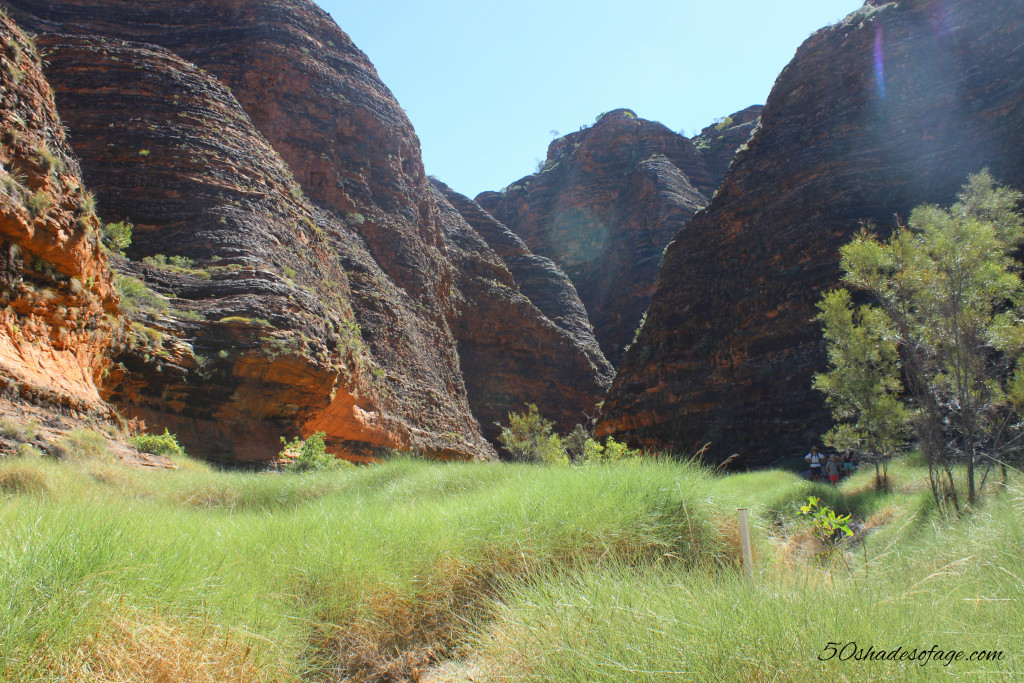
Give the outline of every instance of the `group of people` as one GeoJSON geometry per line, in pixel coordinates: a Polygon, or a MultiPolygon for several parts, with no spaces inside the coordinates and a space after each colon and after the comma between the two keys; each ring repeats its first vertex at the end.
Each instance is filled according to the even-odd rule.
{"type": "Polygon", "coordinates": [[[841,455],[834,453],[827,456],[819,451],[814,445],[811,450],[804,458],[810,465],[810,476],[812,481],[817,482],[822,481],[822,474],[827,475],[829,480],[833,484],[839,483],[841,476],[848,475],[856,468],[853,458],[848,452],[841,455]]]}

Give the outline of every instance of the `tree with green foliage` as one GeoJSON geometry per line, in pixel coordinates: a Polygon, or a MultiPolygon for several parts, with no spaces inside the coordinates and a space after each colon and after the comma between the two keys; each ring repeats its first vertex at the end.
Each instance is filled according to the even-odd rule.
{"type": "Polygon", "coordinates": [[[1003,465],[1021,452],[1024,381],[1017,364],[1024,350],[1024,325],[1020,319],[1024,290],[1012,252],[1024,242],[1024,219],[1017,212],[1022,194],[996,185],[991,175],[984,171],[970,178],[950,210],[928,205],[914,209],[906,226],[899,226],[886,242],[865,230],[841,250],[842,283],[871,295],[873,302],[854,311],[850,297],[828,293],[821,305],[833,370],[815,381],[829,394],[835,417],[848,428],[837,436],[855,443],[865,433],[869,439],[884,440],[898,433],[899,422],[910,423],[929,465],[933,493],[940,508],[961,511],[953,467],[963,464],[969,505],[975,502],[979,491],[977,465],[986,462],[981,487],[993,463],[1003,465]],[[897,350],[901,378],[893,374],[892,348],[897,350]],[[904,396],[903,417],[893,403],[900,392],[904,396]]]}
{"type": "Polygon", "coordinates": [[[875,465],[875,486],[880,489],[888,487],[887,466],[909,435],[909,415],[900,397],[902,386],[899,369],[899,354],[889,320],[880,309],[869,306],[853,307],[850,293],[846,290],[835,290],[826,293],[818,304],[828,346],[830,372],[815,375],[814,387],[826,394],[826,400],[837,423],[823,438],[824,442],[834,449],[856,454],[861,460],[875,465]]]}

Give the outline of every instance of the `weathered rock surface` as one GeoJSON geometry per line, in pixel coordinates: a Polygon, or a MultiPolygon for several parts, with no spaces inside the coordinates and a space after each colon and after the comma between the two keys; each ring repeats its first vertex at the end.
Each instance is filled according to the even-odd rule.
{"type": "Polygon", "coordinates": [[[867,219],[884,231],[919,202],[948,203],[969,174],[987,166],[1001,183],[1024,186],[1024,29],[1019,2],[902,0],[870,3],[841,22],[812,34],[777,80],[749,148],[737,156],[711,206],[683,230],[670,245],[643,331],[622,362],[597,430],[643,445],[691,450],[710,440],[712,455],[720,459],[737,452],[748,465],[804,450],[830,425],[821,396],[811,390],[812,375],[826,366],[820,326],[812,320],[820,293],[838,283],[838,250],[867,219]]]}
{"type": "Polygon", "coordinates": [[[520,180],[500,192],[481,193],[476,202],[524,240],[532,252],[550,258],[570,277],[583,301],[603,352],[615,364],[632,338],[650,299],[665,245],[696,212],[705,206],[718,185],[691,141],[658,123],[640,119],[630,110],[620,109],[604,114],[593,126],[552,141],[543,170],[520,180]]]}
{"type": "Polygon", "coordinates": [[[51,88],[44,78],[35,45],[10,19],[0,14],[0,224],[0,391],[5,397],[88,420],[109,418],[111,413],[98,394],[97,383],[109,362],[106,356],[115,323],[116,297],[106,259],[98,240],[98,221],[55,107],[51,88]]]}
{"type": "Polygon", "coordinates": [[[749,140],[760,121],[760,115],[764,108],[762,105],[754,105],[724,118],[720,121],[704,128],[699,135],[691,139],[702,155],[706,170],[713,178],[717,189],[724,179],[731,163],[737,153],[749,140]]]}
{"type": "Polygon", "coordinates": [[[569,279],[550,260],[531,254],[522,241],[470,200],[435,180],[436,202],[440,209],[446,246],[456,274],[456,312],[450,324],[456,338],[471,408],[487,437],[495,440],[510,411],[521,412],[526,403],[534,403],[561,433],[590,422],[611,381],[614,370],[600,352],[581,303],[569,279]]]}
{"type": "Polygon", "coordinates": [[[224,459],[265,460],[277,453],[279,434],[325,431],[333,451],[357,458],[377,447],[416,448],[436,457],[493,457],[471,413],[450,328],[452,271],[444,252],[438,211],[422,168],[415,132],[364,56],[323,12],[307,1],[240,3],[224,0],[139,6],[128,2],[33,2],[9,2],[12,17],[44,35],[52,52],[49,70],[89,179],[97,185],[100,211],[108,221],[128,217],[136,224],[136,240],[119,268],[171,299],[169,307],[145,300],[135,313],[135,343],[118,357],[123,368],[107,385],[113,401],[152,426],[175,429],[199,453],[224,459]]]}
{"type": "MultiPolygon", "coordinates": [[[[214,457],[261,460],[276,454],[278,437],[326,408],[338,375],[353,366],[354,358],[339,341],[352,319],[347,278],[330,254],[323,232],[281,160],[255,130],[229,92],[201,70],[158,47],[90,37],[43,36],[38,40],[49,64],[47,71],[83,162],[83,172],[95,185],[100,210],[107,221],[131,220],[135,226],[129,261],[115,259],[123,308],[133,320],[131,332],[114,358],[118,363],[104,385],[109,398],[131,416],[181,433],[186,446],[214,457]]],[[[358,381],[340,390],[358,391],[358,381]]]]}

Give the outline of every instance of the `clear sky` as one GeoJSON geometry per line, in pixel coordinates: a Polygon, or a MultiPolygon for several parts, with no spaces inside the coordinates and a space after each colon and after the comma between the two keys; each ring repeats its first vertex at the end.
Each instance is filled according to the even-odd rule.
{"type": "Polygon", "coordinates": [[[484,190],[497,190],[534,171],[554,133],[569,133],[593,122],[600,113],[623,106],[689,136],[715,120],[753,104],[763,104],[777,76],[809,34],[859,8],[864,0],[526,0],[495,2],[484,0],[316,0],[371,59],[383,80],[406,111],[420,138],[426,170],[470,198],[484,190]]]}

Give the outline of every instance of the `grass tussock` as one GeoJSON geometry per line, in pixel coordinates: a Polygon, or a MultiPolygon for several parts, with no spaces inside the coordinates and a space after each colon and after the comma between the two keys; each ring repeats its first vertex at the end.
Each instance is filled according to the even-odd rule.
{"type": "Polygon", "coordinates": [[[102,460],[113,461],[113,457],[110,452],[107,438],[101,433],[89,430],[77,429],[70,432],[55,443],[52,451],[58,458],[74,461],[98,461],[102,460]]]}
{"type": "Polygon", "coordinates": [[[258,663],[251,658],[253,646],[240,639],[223,635],[208,624],[198,623],[171,624],[154,615],[148,619],[119,617],[112,620],[98,633],[84,640],[73,654],[42,663],[42,669],[59,673],[60,679],[71,683],[159,683],[186,680],[191,683],[258,683],[279,679],[281,671],[266,663],[258,663]]]}
{"type": "Polygon", "coordinates": [[[50,489],[47,477],[36,468],[24,465],[14,465],[0,469],[0,495],[42,495],[48,493],[50,489]]]}
{"type": "Polygon", "coordinates": [[[25,422],[20,422],[4,418],[0,420],[0,434],[21,443],[33,441],[39,437],[40,431],[39,424],[33,421],[25,422]]]}

